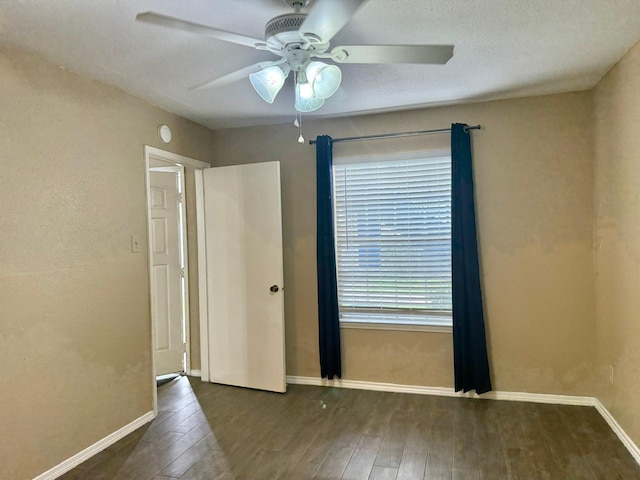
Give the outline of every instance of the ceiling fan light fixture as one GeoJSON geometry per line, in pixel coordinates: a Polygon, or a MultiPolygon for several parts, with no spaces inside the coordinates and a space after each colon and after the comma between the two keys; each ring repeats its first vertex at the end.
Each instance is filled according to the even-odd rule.
{"type": "Polygon", "coordinates": [[[253,87],[263,100],[271,104],[274,100],[276,96],[283,86],[287,76],[279,66],[270,66],[249,75],[249,79],[253,87]]]}
{"type": "Polygon", "coordinates": [[[336,92],[340,85],[342,77],[341,70],[335,65],[330,65],[322,62],[317,61],[309,63],[306,69],[306,76],[316,98],[325,99],[330,97],[336,92]]]}
{"type": "Polygon", "coordinates": [[[295,109],[300,112],[311,112],[320,108],[324,103],[324,99],[318,98],[314,95],[311,85],[307,82],[303,83],[297,83],[295,89],[295,109]]]}

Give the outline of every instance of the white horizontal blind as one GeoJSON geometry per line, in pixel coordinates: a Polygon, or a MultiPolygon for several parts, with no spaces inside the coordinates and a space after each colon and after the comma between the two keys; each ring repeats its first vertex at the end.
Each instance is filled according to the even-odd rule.
{"type": "Polygon", "coordinates": [[[334,165],[335,230],[340,314],[343,321],[451,325],[451,157],[430,158],[346,164],[334,165]]]}

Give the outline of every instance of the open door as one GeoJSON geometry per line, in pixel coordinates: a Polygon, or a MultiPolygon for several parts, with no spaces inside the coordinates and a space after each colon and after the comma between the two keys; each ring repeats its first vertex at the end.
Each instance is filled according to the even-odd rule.
{"type": "Polygon", "coordinates": [[[282,230],[279,161],[247,165],[220,167],[203,170],[202,197],[204,216],[204,247],[206,271],[200,280],[205,282],[206,299],[205,306],[207,319],[203,353],[203,360],[208,366],[208,379],[212,382],[279,392],[286,391],[285,371],[282,230]]]}
{"type": "Polygon", "coordinates": [[[185,342],[184,337],[185,310],[184,279],[184,243],[182,237],[183,230],[184,208],[181,191],[183,167],[160,167],[156,170],[149,169],[149,202],[150,215],[149,224],[150,240],[152,319],[155,329],[155,338],[153,349],[156,376],[184,371],[185,342]]]}

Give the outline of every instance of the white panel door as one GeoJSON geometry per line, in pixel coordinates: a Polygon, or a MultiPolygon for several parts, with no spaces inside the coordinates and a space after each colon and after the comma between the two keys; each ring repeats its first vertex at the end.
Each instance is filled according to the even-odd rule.
{"type": "Polygon", "coordinates": [[[205,231],[206,245],[209,358],[209,378],[211,382],[279,392],[286,391],[285,373],[282,231],[279,161],[256,164],[213,168],[203,170],[205,231]]]}
{"type": "Polygon", "coordinates": [[[151,212],[150,243],[152,263],[152,316],[155,326],[155,337],[154,354],[156,375],[179,372],[184,371],[183,358],[183,330],[182,279],[179,206],[178,173],[150,171],[150,208],[151,212]]]}

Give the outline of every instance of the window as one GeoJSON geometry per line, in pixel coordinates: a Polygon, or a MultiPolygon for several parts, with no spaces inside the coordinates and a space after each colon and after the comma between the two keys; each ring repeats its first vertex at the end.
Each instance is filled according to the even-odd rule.
{"type": "Polygon", "coordinates": [[[405,328],[431,326],[451,327],[452,302],[451,271],[451,158],[444,157],[340,163],[338,158],[334,167],[335,227],[338,289],[340,317],[343,325],[373,328],[393,328],[401,325],[405,328]]]}

